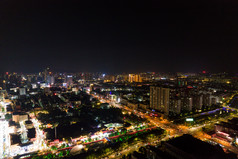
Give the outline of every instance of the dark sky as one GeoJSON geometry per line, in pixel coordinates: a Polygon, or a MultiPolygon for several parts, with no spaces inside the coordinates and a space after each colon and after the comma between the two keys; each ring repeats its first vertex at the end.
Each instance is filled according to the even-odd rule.
{"type": "Polygon", "coordinates": [[[238,0],[199,0],[179,1],[159,0],[131,1],[113,0],[107,1],[97,0],[73,0],[0,0],[0,71],[33,72],[38,72],[49,66],[56,71],[80,72],[81,71],[97,71],[109,73],[124,72],[161,71],[165,72],[168,71],[173,72],[177,71],[190,72],[205,70],[212,72],[222,71],[237,72],[238,66],[237,62],[238,56],[238,0]]]}

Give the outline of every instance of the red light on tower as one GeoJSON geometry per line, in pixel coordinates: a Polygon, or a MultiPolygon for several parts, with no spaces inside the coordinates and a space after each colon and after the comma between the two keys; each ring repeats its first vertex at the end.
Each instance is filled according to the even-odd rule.
{"type": "Polygon", "coordinates": [[[203,74],[207,73],[205,72],[207,71],[202,71],[203,74]]]}
{"type": "Polygon", "coordinates": [[[7,75],[10,73],[6,72],[6,76],[7,75]]]}

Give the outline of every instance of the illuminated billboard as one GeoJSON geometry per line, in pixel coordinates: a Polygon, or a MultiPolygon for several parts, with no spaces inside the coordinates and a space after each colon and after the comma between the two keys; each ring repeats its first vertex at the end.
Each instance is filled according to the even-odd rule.
{"type": "Polygon", "coordinates": [[[189,122],[194,121],[194,119],[192,118],[186,118],[186,121],[189,122]]]}

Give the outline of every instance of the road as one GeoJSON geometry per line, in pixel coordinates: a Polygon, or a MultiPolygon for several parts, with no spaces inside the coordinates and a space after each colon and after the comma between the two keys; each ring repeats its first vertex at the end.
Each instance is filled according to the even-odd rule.
{"type": "MultiPolygon", "coordinates": [[[[167,134],[161,141],[165,141],[171,138],[185,134],[190,134],[197,138],[202,139],[200,140],[206,141],[215,142],[221,145],[226,149],[237,154],[238,154],[238,153],[237,149],[233,147],[230,143],[225,142],[215,138],[211,138],[211,136],[201,131],[202,127],[203,127],[217,123],[219,121],[213,121],[209,123],[201,125],[190,127],[183,125],[177,125],[165,119],[162,120],[154,117],[152,117],[145,113],[141,112],[137,112],[136,115],[140,116],[147,119],[149,122],[157,127],[164,128],[162,129],[166,130],[167,134]]],[[[38,129],[40,124],[36,119],[32,119],[33,124],[36,129],[36,142],[35,140],[34,144],[36,147],[36,149],[43,150],[43,149],[47,149],[47,146],[45,144],[45,138],[42,130],[38,129]]],[[[138,143],[128,148],[116,153],[110,155],[109,158],[116,158],[121,156],[132,152],[139,149],[139,147],[146,145],[148,143],[138,143]],[[122,155],[118,156],[117,157],[117,153],[119,153],[122,155]]],[[[96,98],[98,98],[101,102],[105,102],[109,103],[114,106],[132,113],[136,112],[130,108],[119,104],[107,99],[103,99],[94,94],[89,94],[96,98]]],[[[87,144],[103,141],[104,140],[100,139],[99,140],[88,143],[84,143],[87,144]]],[[[119,135],[118,136],[110,137],[112,138],[110,139],[119,137],[123,135],[119,135]]],[[[152,144],[158,142],[156,141],[151,141],[152,144]]],[[[224,121],[224,119],[220,119],[220,121],[224,121]]],[[[72,147],[66,148],[69,149],[71,148],[76,145],[74,145],[72,147]]],[[[137,132],[133,132],[131,133],[135,133],[137,132]]]]}
{"type": "MultiPolygon", "coordinates": [[[[224,119],[220,119],[217,121],[213,121],[206,124],[191,127],[191,128],[184,125],[176,125],[172,123],[165,119],[161,120],[157,118],[151,117],[147,114],[142,112],[140,112],[135,115],[139,115],[138,114],[143,117],[144,117],[154,125],[162,128],[167,131],[167,136],[162,140],[166,140],[165,141],[170,138],[175,136],[179,136],[185,134],[190,134],[199,139],[205,141],[218,143],[220,145],[225,149],[226,149],[234,153],[238,154],[238,149],[227,142],[216,138],[213,138],[209,135],[203,132],[202,131],[202,127],[208,126],[212,124],[218,123],[220,121],[224,121],[224,119]]],[[[105,99],[101,99],[101,101],[106,101],[112,105],[121,109],[124,109],[132,113],[135,111],[127,107],[114,102],[115,101],[109,101],[105,99]]],[[[136,150],[137,150],[139,145],[135,145],[131,147],[121,151],[120,154],[123,155],[130,153],[136,150]]],[[[214,110],[205,113],[197,114],[196,116],[207,114],[214,111],[214,110]]],[[[108,157],[110,158],[117,158],[116,154],[113,154],[108,157]]],[[[218,111],[224,108],[219,108],[221,109],[215,110],[215,111],[218,111]]],[[[237,115],[232,115],[232,117],[237,117],[237,115]]],[[[95,95],[91,95],[96,98],[98,97],[95,95]]],[[[230,109],[230,107],[229,106],[225,106],[225,107],[230,109]]],[[[141,143],[142,146],[145,143],[141,143]]]]}

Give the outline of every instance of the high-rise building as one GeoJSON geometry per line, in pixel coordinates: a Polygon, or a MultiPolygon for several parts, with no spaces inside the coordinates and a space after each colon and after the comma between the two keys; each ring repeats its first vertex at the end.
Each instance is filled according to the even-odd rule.
{"type": "Polygon", "coordinates": [[[188,96],[184,96],[186,97],[181,97],[181,111],[189,112],[192,111],[192,105],[193,107],[192,98],[188,96]]]}
{"type": "Polygon", "coordinates": [[[54,85],[55,81],[55,79],[53,75],[48,75],[46,79],[46,84],[53,85],[54,85]]]}
{"type": "Polygon", "coordinates": [[[202,101],[204,106],[211,106],[211,95],[208,93],[204,94],[203,95],[202,97],[203,97],[202,101]]]}
{"type": "Polygon", "coordinates": [[[64,85],[67,87],[69,87],[73,85],[73,76],[71,75],[67,75],[64,81],[64,85]]]}
{"type": "Polygon", "coordinates": [[[181,99],[175,97],[175,98],[170,99],[169,108],[169,113],[170,113],[174,115],[182,113],[181,112],[181,99]]]}
{"type": "Polygon", "coordinates": [[[132,83],[133,82],[142,82],[142,78],[141,77],[139,74],[129,74],[129,78],[128,81],[132,83]]]}
{"type": "Polygon", "coordinates": [[[198,110],[202,109],[203,102],[202,101],[203,97],[202,99],[202,95],[198,94],[199,95],[193,95],[192,100],[193,104],[193,108],[198,109],[198,110]]]}
{"type": "Polygon", "coordinates": [[[180,95],[176,89],[174,88],[161,87],[155,86],[151,86],[150,89],[150,108],[158,111],[164,113],[165,116],[172,115],[176,115],[180,114],[183,109],[185,108],[181,107],[186,103],[186,109],[192,110],[191,109],[192,105],[190,99],[191,98],[185,98],[180,96],[180,95]]]}
{"type": "Polygon", "coordinates": [[[166,115],[170,114],[169,113],[170,94],[171,89],[169,88],[165,88],[153,86],[151,86],[150,89],[150,108],[153,109],[159,110],[159,111],[164,113],[166,115]]]}
{"type": "Polygon", "coordinates": [[[50,69],[49,67],[45,69],[43,73],[44,81],[47,81],[47,76],[49,75],[50,69]]]}
{"type": "Polygon", "coordinates": [[[211,105],[213,105],[219,103],[219,97],[213,96],[211,96],[211,105]]]}

